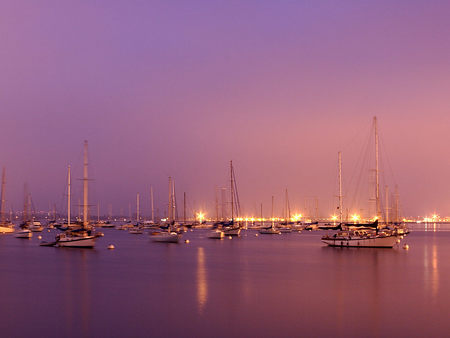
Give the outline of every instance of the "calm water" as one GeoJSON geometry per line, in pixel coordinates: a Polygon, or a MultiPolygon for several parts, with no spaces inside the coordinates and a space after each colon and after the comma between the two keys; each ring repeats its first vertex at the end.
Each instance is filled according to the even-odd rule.
{"type": "MultiPolygon", "coordinates": [[[[105,236],[98,241],[96,249],[80,249],[39,247],[36,233],[31,240],[21,240],[9,235],[0,236],[0,332],[3,337],[272,337],[327,336],[448,336],[450,328],[450,231],[427,231],[421,226],[405,238],[411,249],[342,249],[325,247],[320,242],[321,232],[255,236],[256,231],[246,231],[240,239],[216,241],[205,238],[207,231],[197,230],[185,234],[183,239],[189,239],[190,243],[174,244],[152,243],[147,235],[132,235],[122,231],[104,228],[105,236]],[[105,249],[110,242],[116,245],[115,251],[105,249]]],[[[43,233],[44,238],[53,234],[43,233]]]]}

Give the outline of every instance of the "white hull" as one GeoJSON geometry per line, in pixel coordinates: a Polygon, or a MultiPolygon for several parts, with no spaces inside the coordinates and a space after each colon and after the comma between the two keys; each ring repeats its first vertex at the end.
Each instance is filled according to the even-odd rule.
{"type": "Polygon", "coordinates": [[[236,229],[232,229],[224,230],[224,235],[227,236],[239,236],[241,231],[241,229],[239,228],[234,228],[236,229]]]}
{"type": "Polygon", "coordinates": [[[224,232],[219,230],[214,230],[216,231],[211,231],[208,235],[207,237],[211,239],[221,239],[225,237],[225,236],[224,232]]]}
{"type": "Polygon", "coordinates": [[[0,233],[13,233],[14,231],[14,229],[12,225],[11,226],[7,226],[3,225],[1,226],[0,227],[0,233]]]}
{"type": "Polygon", "coordinates": [[[74,236],[75,237],[67,237],[57,240],[56,245],[56,246],[61,247],[73,247],[90,248],[94,247],[96,238],[95,236],[78,237],[74,236]]]}
{"type": "Polygon", "coordinates": [[[32,233],[30,230],[26,229],[23,230],[19,231],[15,234],[16,239],[17,238],[31,238],[33,234],[32,233]]]}
{"type": "Polygon", "coordinates": [[[169,232],[171,233],[166,232],[162,232],[158,234],[153,236],[152,239],[155,242],[175,243],[178,243],[180,238],[182,236],[174,232],[169,232]]]}
{"type": "Polygon", "coordinates": [[[260,234],[279,234],[282,233],[278,230],[274,228],[264,228],[259,230],[260,234]]]}
{"type": "Polygon", "coordinates": [[[348,238],[341,238],[323,237],[322,242],[330,246],[339,247],[355,247],[370,248],[368,247],[375,248],[392,248],[397,242],[398,237],[394,236],[384,236],[386,237],[378,236],[371,237],[365,238],[360,237],[348,238]]]}

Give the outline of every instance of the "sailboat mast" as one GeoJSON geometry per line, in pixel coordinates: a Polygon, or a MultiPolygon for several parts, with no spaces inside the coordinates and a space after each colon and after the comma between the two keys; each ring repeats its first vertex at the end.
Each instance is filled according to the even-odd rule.
{"type": "Polygon", "coordinates": [[[5,223],[5,196],[6,172],[5,167],[3,167],[2,170],[2,178],[1,189],[1,193],[0,200],[1,198],[0,209],[0,223],[3,224],[5,223]]]}
{"type": "Polygon", "coordinates": [[[68,224],[68,228],[70,227],[71,213],[71,167],[69,164],[68,169],[68,205],[67,210],[68,214],[67,215],[68,219],[67,224],[68,224]]]}
{"type": "Polygon", "coordinates": [[[232,161],[230,161],[230,185],[231,203],[231,221],[235,220],[234,219],[234,193],[233,176],[233,168],[232,161]]]}
{"type": "Polygon", "coordinates": [[[168,218],[169,224],[172,220],[172,179],[173,178],[169,177],[169,188],[168,194],[169,198],[168,203],[168,218]]]}
{"type": "Polygon", "coordinates": [[[154,222],[154,207],[153,192],[153,188],[151,185],[150,189],[151,205],[151,220],[153,224],[154,222]]]}
{"type": "Polygon", "coordinates": [[[395,185],[395,222],[399,222],[399,198],[398,187],[399,186],[395,185]]]}
{"type": "Polygon", "coordinates": [[[136,197],[137,211],[137,217],[136,215],[137,224],[139,224],[140,215],[139,214],[140,200],[140,196],[138,192],[136,197]]]}
{"type": "Polygon", "coordinates": [[[262,227],[263,225],[263,205],[261,202],[260,207],[260,213],[261,221],[260,223],[262,227]]]}
{"type": "Polygon", "coordinates": [[[186,192],[184,192],[183,197],[183,223],[186,224],[186,192]]]}
{"type": "Polygon", "coordinates": [[[272,227],[274,226],[274,197],[272,194],[272,208],[271,213],[272,227]]]}
{"type": "Polygon", "coordinates": [[[24,201],[23,218],[23,223],[26,223],[28,220],[28,190],[26,182],[24,185],[24,201]]]}
{"type": "Polygon", "coordinates": [[[341,224],[343,221],[343,207],[342,188],[342,156],[341,152],[338,152],[338,164],[339,172],[338,177],[339,175],[339,197],[338,195],[339,201],[339,218],[341,224]]]}
{"type": "Polygon", "coordinates": [[[88,224],[88,142],[86,139],[84,142],[84,155],[83,176],[83,226],[87,226],[88,224]]]}
{"type": "Polygon", "coordinates": [[[381,214],[380,205],[380,199],[379,178],[379,143],[378,132],[377,119],[375,115],[374,119],[375,139],[375,145],[376,167],[375,171],[376,177],[376,185],[375,189],[376,201],[376,213],[377,219],[380,219],[381,214]]]}
{"type": "Polygon", "coordinates": [[[218,196],[218,189],[216,185],[215,190],[215,204],[216,218],[216,222],[219,222],[219,213],[218,196]]]}
{"type": "Polygon", "coordinates": [[[100,215],[99,217],[100,213],[100,205],[98,201],[97,206],[97,221],[99,224],[100,220],[100,215]]]}
{"type": "Polygon", "coordinates": [[[385,209],[386,216],[385,221],[387,227],[389,220],[389,202],[388,198],[389,192],[389,187],[387,186],[385,186],[385,202],[386,206],[385,209]]]}

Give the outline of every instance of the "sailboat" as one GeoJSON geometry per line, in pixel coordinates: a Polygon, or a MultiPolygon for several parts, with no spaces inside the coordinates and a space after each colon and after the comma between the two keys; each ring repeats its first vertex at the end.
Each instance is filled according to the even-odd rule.
{"type": "Polygon", "coordinates": [[[5,201],[6,203],[5,196],[6,175],[6,171],[4,167],[3,166],[2,175],[0,203],[0,233],[4,234],[5,233],[11,233],[15,231],[14,229],[14,225],[11,221],[7,221],[6,219],[5,210],[5,201]]]}
{"type": "MultiPolygon", "coordinates": [[[[273,211],[274,199],[273,195],[272,197],[272,215],[271,219],[272,221],[271,226],[267,227],[263,227],[259,230],[260,234],[280,234],[281,232],[280,230],[275,227],[273,211]]],[[[262,218],[262,204],[261,206],[261,220],[262,218]]]]}
{"type": "Polygon", "coordinates": [[[31,238],[33,234],[32,235],[32,231],[29,228],[28,209],[29,200],[29,196],[27,188],[27,186],[25,183],[24,190],[24,208],[22,216],[23,216],[23,220],[21,224],[19,225],[20,229],[15,233],[15,237],[18,238],[31,238]]]}
{"type": "Polygon", "coordinates": [[[68,166],[68,228],[70,229],[56,236],[55,246],[62,247],[69,247],[92,248],[95,246],[95,242],[99,234],[94,234],[91,229],[88,228],[89,224],[88,215],[88,162],[87,158],[88,144],[86,140],[84,143],[83,190],[83,222],[80,228],[72,230],[70,228],[70,222],[71,218],[70,209],[70,193],[71,179],[70,166],[68,166]]]}
{"type": "Polygon", "coordinates": [[[236,181],[232,161],[230,161],[230,184],[231,206],[231,221],[224,225],[223,230],[225,236],[239,236],[241,231],[241,227],[240,227],[239,223],[235,222],[234,215],[236,208],[236,213],[239,214],[239,201],[236,186],[236,181]]]}
{"type": "Polygon", "coordinates": [[[217,189],[216,187],[215,196],[215,201],[216,217],[216,221],[213,226],[213,229],[208,233],[207,237],[211,239],[223,239],[225,235],[223,230],[222,229],[222,225],[220,221],[219,223],[218,206],[218,200],[217,193],[217,189]]]}
{"type": "Polygon", "coordinates": [[[143,230],[140,224],[139,207],[140,202],[139,193],[137,193],[136,202],[137,203],[136,224],[134,227],[129,229],[129,233],[132,234],[143,234],[143,230]]]}
{"type": "Polygon", "coordinates": [[[152,240],[155,242],[178,243],[182,235],[176,232],[175,221],[175,213],[176,209],[175,200],[175,189],[173,181],[171,177],[169,177],[169,192],[168,211],[167,230],[156,233],[152,233],[152,240]]]}
{"type": "Polygon", "coordinates": [[[338,153],[339,177],[339,197],[340,223],[339,228],[343,231],[330,235],[328,234],[322,237],[321,241],[329,246],[338,247],[384,248],[391,248],[397,243],[398,239],[394,232],[379,229],[380,205],[379,180],[379,162],[378,139],[377,119],[374,116],[375,142],[375,171],[376,177],[375,192],[376,210],[377,216],[374,222],[365,224],[343,223],[342,218],[342,167],[341,152],[338,153]]]}

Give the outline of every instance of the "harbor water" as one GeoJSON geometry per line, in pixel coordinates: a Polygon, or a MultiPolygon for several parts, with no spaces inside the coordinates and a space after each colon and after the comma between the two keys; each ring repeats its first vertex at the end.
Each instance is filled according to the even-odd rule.
{"type": "MultiPolygon", "coordinates": [[[[137,235],[113,229],[103,229],[105,236],[99,239],[94,249],[39,247],[38,233],[28,240],[6,235],[0,236],[0,331],[2,337],[245,337],[358,336],[362,337],[399,336],[448,336],[450,304],[450,233],[447,228],[417,226],[394,249],[356,248],[330,248],[321,243],[322,231],[259,236],[256,230],[243,231],[240,238],[213,240],[207,238],[207,230],[187,231],[179,244],[153,243],[149,234],[137,235]],[[115,250],[106,249],[109,244],[115,244],[115,250]],[[410,250],[402,248],[406,242],[410,250]]],[[[56,230],[48,231],[42,232],[43,240],[53,238],[56,230]]]]}

